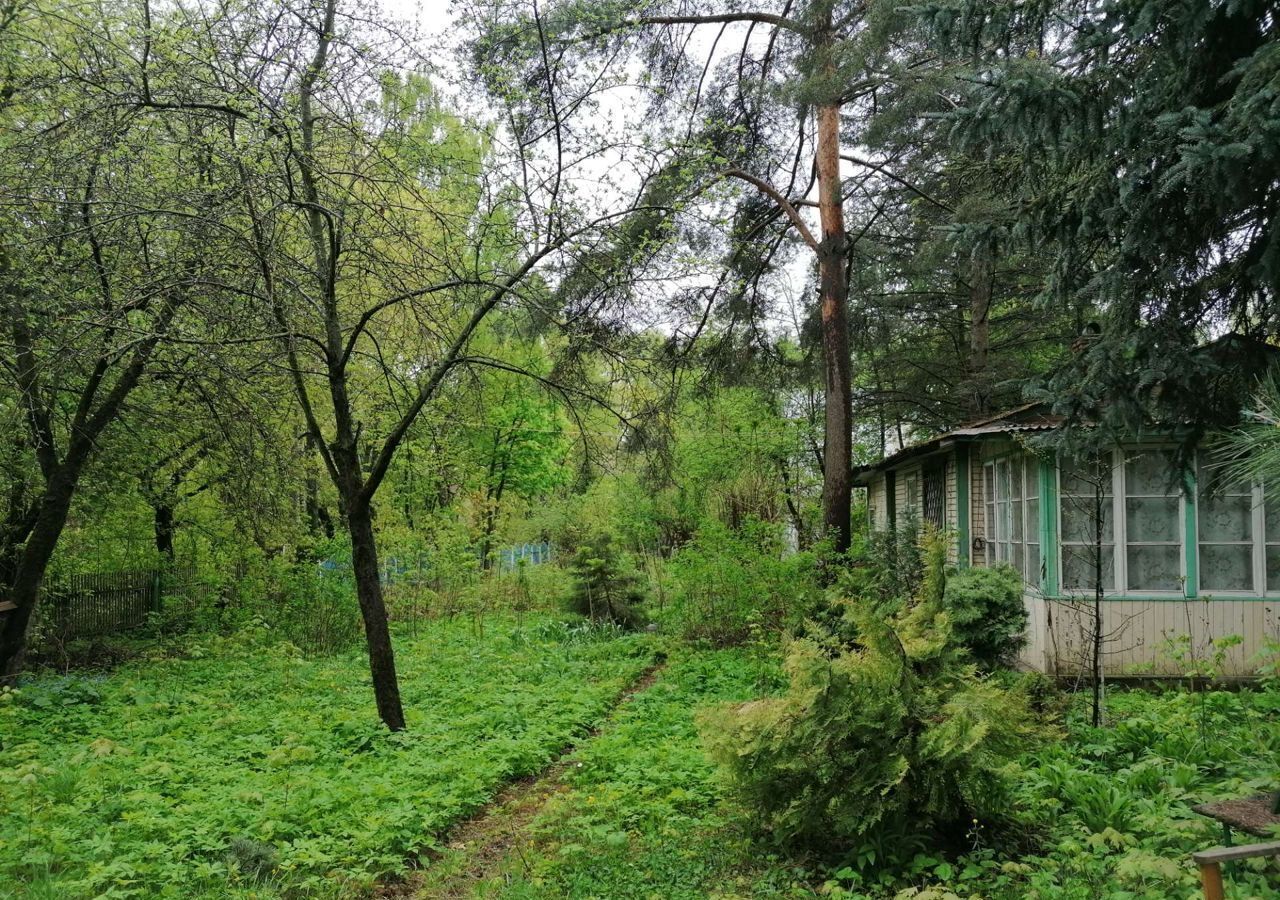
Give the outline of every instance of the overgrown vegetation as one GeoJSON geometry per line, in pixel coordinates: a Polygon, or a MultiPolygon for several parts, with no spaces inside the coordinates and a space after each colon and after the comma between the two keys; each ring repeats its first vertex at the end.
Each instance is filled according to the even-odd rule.
{"type": "MultiPolygon", "coordinates": [[[[743,811],[697,746],[694,710],[784,689],[776,671],[762,669],[744,650],[691,653],[673,662],[660,682],[584,753],[570,792],[557,797],[536,823],[534,844],[508,860],[508,870],[491,888],[511,897],[575,896],[701,898],[712,895],[871,898],[981,897],[996,900],[1093,900],[1098,897],[1161,900],[1199,897],[1198,874],[1189,853],[1220,840],[1219,826],[1189,811],[1194,802],[1249,792],[1273,783],[1280,737],[1276,690],[1214,691],[1201,695],[1212,711],[1202,725],[1196,697],[1182,692],[1121,691],[1113,695],[1111,727],[1090,728],[1086,702],[1072,704],[1064,719],[1065,735],[1009,763],[1001,822],[962,822],[939,843],[915,828],[878,828],[826,859],[783,853],[744,827],[743,811]]],[[[1273,862],[1228,867],[1228,895],[1255,898],[1274,896],[1280,877],[1273,862]]]]}
{"type": "MultiPolygon", "coordinates": [[[[1172,897],[1192,891],[1186,851],[1215,837],[1187,808],[1193,800],[1276,788],[1276,645],[1256,660],[1262,681],[1231,694],[1214,683],[1247,641],[1231,634],[1165,634],[1187,692],[1102,691],[1104,585],[1066,610],[1091,626],[1092,726],[1050,681],[1013,672],[1028,622],[1023,583],[1083,584],[1051,541],[1095,549],[1091,568],[1135,589],[1144,566],[1161,596],[1211,597],[1193,562],[1212,558],[1230,597],[1266,611],[1276,592],[1273,486],[1280,483],[1280,381],[1252,382],[1277,361],[1280,20],[1273,0],[931,0],[923,4],[842,0],[479,0],[423,7],[426,37],[374,4],[345,0],[202,2],[7,0],[0,13],[0,897],[360,897],[430,861],[449,827],[598,725],[622,687],[669,653],[672,666],[590,740],[501,892],[540,896],[1172,897]],[[1190,504],[1117,461],[1113,481],[1093,477],[1091,534],[1053,502],[1051,450],[1086,460],[1138,434],[1182,446],[1161,466],[1199,472],[1188,443],[1238,426],[1244,402],[1259,407],[1224,444],[1244,485],[1190,504]],[[949,457],[1009,407],[1027,424],[1006,459],[949,457]],[[854,482],[895,454],[906,468],[862,510],[854,482]],[[985,540],[986,555],[1027,569],[964,567],[985,540]]],[[[1240,892],[1274,895],[1276,867],[1257,862],[1232,871],[1240,892]]]]}
{"type": "Polygon", "coordinates": [[[813,552],[788,552],[783,545],[780,526],[753,520],[734,531],[715,521],[706,522],[691,541],[679,548],[670,559],[671,599],[665,621],[672,630],[687,640],[706,642],[715,646],[726,646],[769,638],[799,624],[819,600],[816,566],[818,556],[813,552]]]}
{"type": "Polygon", "coordinates": [[[379,876],[403,871],[410,862],[426,859],[449,825],[485,802],[504,782],[538,770],[598,720],[617,695],[652,660],[652,647],[640,638],[580,627],[537,613],[519,624],[510,616],[488,617],[482,632],[468,619],[438,620],[401,640],[411,729],[401,736],[383,730],[368,707],[366,674],[359,652],[308,660],[265,628],[250,629],[231,639],[206,638],[183,646],[181,655],[130,663],[112,674],[38,678],[0,694],[0,815],[8,825],[0,845],[0,895],[27,898],[357,896],[379,876]]]}

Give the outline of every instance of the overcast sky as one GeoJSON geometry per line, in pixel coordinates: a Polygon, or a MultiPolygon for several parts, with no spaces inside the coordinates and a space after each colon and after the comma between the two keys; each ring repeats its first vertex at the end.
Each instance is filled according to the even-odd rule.
{"type": "MultiPolygon", "coordinates": [[[[376,0],[390,16],[410,24],[420,36],[425,48],[439,41],[441,47],[448,47],[452,38],[450,31],[454,21],[453,0],[376,0]]],[[[768,330],[776,332],[783,331],[795,334],[799,326],[797,315],[803,307],[804,286],[811,267],[811,259],[809,253],[794,253],[777,279],[776,285],[781,295],[775,298],[779,303],[768,321],[768,330]]],[[[611,103],[607,98],[603,101],[601,112],[617,119],[615,125],[635,112],[636,108],[626,109],[629,104],[616,98],[611,103]]],[[[446,78],[460,74],[453,68],[451,54],[431,53],[433,63],[445,72],[446,78]]],[[[446,96],[453,95],[452,103],[462,106],[470,104],[460,102],[455,92],[445,85],[436,84],[446,96]]],[[[808,209],[801,212],[811,219],[808,209]]],[[[817,228],[816,219],[810,225],[817,228]]]]}

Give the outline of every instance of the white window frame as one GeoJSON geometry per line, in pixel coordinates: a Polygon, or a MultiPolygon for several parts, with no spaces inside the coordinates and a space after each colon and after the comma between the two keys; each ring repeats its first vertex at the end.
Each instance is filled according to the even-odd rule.
{"type": "Polygon", "coordinates": [[[1038,590],[1041,586],[1041,572],[1043,565],[1043,548],[1041,544],[1039,513],[1032,519],[1027,511],[1029,497],[1035,496],[1038,511],[1043,500],[1037,459],[1032,455],[1013,452],[993,457],[983,462],[983,505],[986,566],[992,566],[1003,562],[1013,566],[1013,548],[1016,543],[1022,547],[1021,567],[1016,566],[1025,585],[1038,590]],[[1000,466],[1010,467],[1010,486],[1013,487],[1012,466],[1016,461],[1019,467],[1018,508],[1022,523],[1022,538],[1015,541],[1012,533],[1014,500],[1012,494],[1001,501],[999,494],[1000,466]],[[1027,545],[1038,546],[1040,563],[1034,572],[1029,572],[1027,545]]]}
{"type": "MultiPolygon", "coordinates": [[[[1153,444],[1108,451],[1107,456],[1110,462],[1113,533],[1113,590],[1104,591],[1104,596],[1130,596],[1162,598],[1178,598],[1186,596],[1187,560],[1190,549],[1185,527],[1187,493],[1184,488],[1178,492],[1178,532],[1181,536],[1179,576],[1182,587],[1176,590],[1130,589],[1128,585],[1128,537],[1126,500],[1127,494],[1125,463],[1129,457],[1146,452],[1168,451],[1176,448],[1167,444],[1153,444]]],[[[1090,596],[1095,592],[1087,588],[1070,588],[1066,586],[1063,547],[1065,495],[1062,478],[1063,462],[1060,458],[1056,467],[1058,506],[1058,537],[1056,551],[1058,558],[1059,590],[1065,596],[1090,596]]],[[[1161,545],[1164,543],[1135,542],[1135,545],[1161,545]]],[[[1198,552],[1198,525],[1197,521],[1195,538],[1198,552]]]]}
{"type": "MultiPolygon", "coordinates": [[[[1266,528],[1265,488],[1261,482],[1254,481],[1251,486],[1251,551],[1253,590],[1228,590],[1209,588],[1204,585],[1205,571],[1203,556],[1200,552],[1201,479],[1200,474],[1202,451],[1197,451],[1196,496],[1194,531],[1198,563],[1197,570],[1197,589],[1201,598],[1224,597],[1268,597],[1266,570],[1266,552],[1268,545],[1280,547],[1280,539],[1271,540],[1266,528]]],[[[1209,544],[1230,545],[1231,542],[1218,542],[1210,541],[1209,544]]]]}
{"type": "Polygon", "coordinates": [[[914,518],[918,523],[922,514],[921,491],[921,470],[917,468],[903,474],[903,511],[914,518]]]}

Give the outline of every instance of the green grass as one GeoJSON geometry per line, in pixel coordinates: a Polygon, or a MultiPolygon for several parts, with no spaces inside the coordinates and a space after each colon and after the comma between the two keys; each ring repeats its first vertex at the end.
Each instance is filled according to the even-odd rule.
{"type": "MultiPolygon", "coordinates": [[[[1280,693],[1274,689],[1206,694],[1119,692],[1111,700],[1112,727],[1089,729],[1078,712],[1068,715],[1068,737],[1025,758],[1016,766],[1014,804],[1007,823],[977,825],[953,837],[946,853],[922,836],[885,834],[833,861],[782,854],[749,833],[745,812],[735,807],[698,746],[695,709],[713,703],[746,699],[759,693],[760,668],[741,651],[678,654],[657,684],[627,707],[606,733],[579,751],[584,766],[574,772],[571,791],[560,795],[535,822],[535,847],[508,862],[507,871],[481,893],[503,897],[644,898],[761,897],[922,898],[1020,898],[1051,900],[1199,897],[1198,880],[1189,852],[1221,842],[1219,828],[1189,810],[1199,800],[1249,794],[1280,783],[1280,693]]],[[[1260,862],[1236,864],[1228,870],[1231,897],[1280,897],[1280,865],[1260,862]]]]}
{"type": "Polygon", "coordinates": [[[555,798],[535,823],[536,853],[510,862],[509,870],[481,892],[505,897],[646,898],[677,900],[715,895],[786,896],[803,872],[775,853],[758,857],[738,811],[725,803],[714,773],[698,742],[695,710],[712,703],[746,700],[777,684],[777,670],[744,650],[677,651],[657,682],[646,692],[636,695],[603,733],[577,752],[581,767],[571,770],[572,790],[555,798]]]}
{"type": "MultiPolygon", "coordinates": [[[[410,732],[391,736],[375,720],[362,655],[313,660],[259,643],[212,641],[189,648],[197,658],[135,662],[106,677],[40,678],[0,705],[0,896],[41,898],[118,897],[360,897],[374,880],[433,848],[449,825],[479,807],[504,781],[543,769],[559,749],[600,722],[621,689],[652,661],[659,644],[645,635],[615,638],[536,616],[519,626],[511,619],[441,622],[397,643],[410,732]]],[[[1240,692],[1112,692],[1109,728],[1090,729],[1079,710],[1067,714],[1064,737],[1017,762],[1009,818],[952,835],[946,851],[918,835],[885,834],[835,860],[784,854],[756,835],[700,748],[696,711],[712,704],[748,700],[781,686],[775,661],[746,650],[701,651],[678,647],[656,683],[626,704],[576,755],[568,791],[556,794],[532,824],[533,845],[520,847],[481,894],[517,898],[891,897],[1056,900],[1193,898],[1198,890],[1189,852],[1221,841],[1217,828],[1189,810],[1199,800],[1253,793],[1280,780],[1280,689],[1240,692]]],[[[1258,862],[1228,867],[1231,897],[1280,896],[1280,866],[1258,862]]]]}
{"type": "Polygon", "coordinates": [[[487,801],[502,782],[538,770],[603,716],[621,690],[653,660],[653,642],[639,636],[607,640],[590,630],[535,616],[518,625],[513,619],[490,618],[480,634],[471,621],[438,622],[396,643],[409,731],[393,736],[375,718],[366,661],[360,653],[310,660],[259,635],[254,642],[211,640],[188,648],[190,658],[133,662],[106,677],[40,677],[0,700],[0,898],[359,896],[375,877],[403,869],[406,860],[428,850],[446,827],[487,801]]]}

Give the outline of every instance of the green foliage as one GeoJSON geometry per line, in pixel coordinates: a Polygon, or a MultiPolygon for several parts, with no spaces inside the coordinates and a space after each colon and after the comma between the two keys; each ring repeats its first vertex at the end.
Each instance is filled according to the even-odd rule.
{"type": "Polygon", "coordinates": [[[671,604],[665,618],[672,630],[687,640],[706,641],[718,647],[739,644],[756,637],[769,637],[800,621],[810,613],[821,596],[817,581],[816,558],[813,552],[785,553],[780,527],[752,520],[736,532],[714,522],[707,522],[690,542],[681,547],[671,559],[667,568],[672,580],[671,604]]]}
{"type": "Polygon", "coordinates": [[[608,532],[599,532],[579,547],[570,565],[574,578],[573,589],[568,598],[569,609],[594,621],[612,622],[627,627],[635,627],[643,623],[643,614],[639,607],[646,598],[638,576],[630,569],[627,561],[608,532]]]}
{"type": "Polygon", "coordinates": [[[1054,305],[1099,310],[1105,322],[1101,336],[1056,373],[1045,396],[1062,411],[1131,428],[1150,420],[1149,400],[1174,408],[1180,421],[1230,422],[1237,413],[1236,402],[1219,396],[1216,386],[1240,368],[1238,355],[1222,364],[1188,351],[1205,336],[1210,319],[1259,336],[1274,332],[1274,311],[1253,299],[1273,293],[1280,277],[1280,250],[1273,206],[1261,200],[1270,182],[1256,173],[1276,171],[1280,161],[1276,81],[1280,68],[1280,25],[1268,0],[1198,3],[1181,0],[1108,0],[1094,4],[1007,4],[1051,13],[1026,17],[989,15],[986,0],[935,0],[942,39],[932,43],[974,64],[970,87],[950,117],[951,134],[975,154],[1015,160],[1006,187],[1017,215],[1014,229],[1052,253],[1052,271],[1043,284],[1054,305]]]}
{"type": "Polygon", "coordinates": [[[1028,614],[1023,598],[1023,585],[1020,575],[1006,564],[994,567],[972,567],[952,573],[946,578],[943,600],[955,638],[970,651],[975,661],[987,669],[1012,662],[1025,643],[1028,614]]]}
{"type": "Polygon", "coordinates": [[[924,573],[924,563],[920,542],[921,534],[915,519],[909,519],[896,527],[870,531],[862,546],[851,551],[852,565],[840,575],[839,589],[846,595],[872,602],[889,611],[897,611],[908,598],[916,596],[924,573]]]}
{"type": "MultiPolygon", "coordinates": [[[[718,895],[845,898],[975,897],[1038,900],[1156,900],[1198,896],[1197,874],[1189,853],[1222,840],[1217,824],[1189,812],[1192,803],[1274,787],[1280,746],[1280,696],[1274,689],[1206,693],[1213,731],[1206,742],[1196,726],[1201,714],[1195,697],[1181,692],[1117,691],[1111,700],[1115,726],[1096,730],[1087,724],[1087,706],[1080,703],[1067,718],[1067,734],[1016,761],[1005,809],[1012,822],[1002,830],[969,821],[939,844],[916,827],[894,828],[884,822],[834,861],[783,855],[751,839],[714,769],[696,747],[695,707],[742,700],[759,690],[759,678],[776,685],[776,673],[759,673],[744,651],[685,651],[678,655],[651,690],[628,703],[616,724],[583,748],[568,791],[558,795],[534,824],[533,840],[488,887],[508,897],[657,897],[690,900],[718,895]]],[[[1280,883],[1274,864],[1231,866],[1227,871],[1229,896],[1271,897],[1280,883]]]]}
{"type": "MultiPolygon", "coordinates": [[[[778,671],[742,649],[696,650],[677,647],[670,662],[651,688],[633,697],[621,710],[612,724],[580,750],[570,771],[569,790],[555,794],[531,826],[534,845],[487,887],[509,898],[584,897],[660,897],[672,900],[699,900],[731,886],[735,895],[754,895],[741,877],[744,860],[763,856],[736,822],[736,810],[724,805],[713,765],[699,746],[695,710],[710,703],[745,700],[758,690],[761,681],[776,682],[778,671]]],[[[762,877],[779,890],[791,887],[792,870],[784,860],[768,856],[777,869],[762,877]]],[[[428,870],[426,892],[432,887],[428,870]]]]}
{"type": "Polygon", "coordinates": [[[1039,730],[1025,695],[979,677],[954,642],[939,598],[924,598],[888,622],[864,605],[850,604],[847,611],[857,643],[837,649],[809,637],[794,640],[786,652],[787,694],[720,709],[706,716],[705,738],[711,753],[728,774],[733,787],[765,829],[783,844],[820,847],[851,846],[877,829],[918,831],[950,825],[973,817],[999,818],[1008,795],[1007,769],[1016,754],[1034,742],[1039,730]]]}
{"type": "Polygon", "coordinates": [[[360,897],[376,876],[396,872],[434,847],[448,826],[489,800],[503,782],[538,770],[594,724],[617,695],[653,658],[645,638],[569,625],[539,614],[519,625],[509,617],[490,619],[482,635],[465,620],[437,621],[398,643],[409,728],[399,735],[381,728],[367,699],[368,664],[360,652],[309,660],[265,629],[248,630],[233,640],[208,638],[181,646],[187,657],[129,663],[106,678],[37,678],[0,693],[0,818],[7,824],[0,845],[0,897],[248,897],[360,897]]]}
{"type": "Polygon", "coordinates": [[[986,670],[1011,662],[1024,644],[1027,614],[1022,597],[1022,580],[1009,566],[978,567],[956,570],[947,565],[951,536],[931,530],[919,531],[911,522],[901,528],[872,533],[850,569],[840,577],[840,591],[871,605],[886,615],[898,613],[914,595],[945,611],[954,641],[968,650],[973,660],[986,670]]]}

